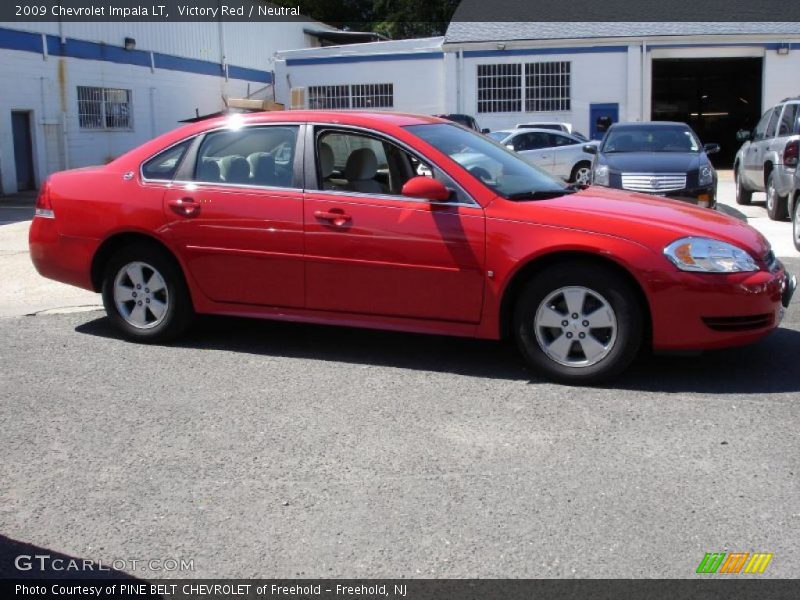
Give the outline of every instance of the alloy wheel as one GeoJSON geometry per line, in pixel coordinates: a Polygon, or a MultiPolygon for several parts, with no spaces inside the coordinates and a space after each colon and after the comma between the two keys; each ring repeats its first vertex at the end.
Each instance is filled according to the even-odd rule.
{"type": "Polygon", "coordinates": [[[536,338],[543,352],[551,359],[559,364],[571,367],[586,367],[596,364],[609,354],[617,341],[618,328],[616,315],[610,303],[601,295],[595,291],[581,286],[571,286],[558,289],[547,296],[538,307],[534,320],[534,326],[536,338]]]}
{"type": "Polygon", "coordinates": [[[574,180],[574,184],[575,183],[583,186],[591,184],[591,169],[588,167],[580,167],[576,172],[574,180]]]}
{"type": "Polygon", "coordinates": [[[128,324],[139,329],[151,329],[161,323],[167,315],[170,298],[164,278],[153,266],[144,262],[136,261],[124,265],[118,272],[114,280],[113,293],[114,302],[119,314],[128,324]]]}

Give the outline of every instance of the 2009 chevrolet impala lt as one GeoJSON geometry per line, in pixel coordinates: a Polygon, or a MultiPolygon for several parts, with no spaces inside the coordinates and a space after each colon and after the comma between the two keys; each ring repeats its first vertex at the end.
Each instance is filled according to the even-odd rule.
{"type": "Polygon", "coordinates": [[[745,224],[716,212],[646,195],[593,187],[580,190],[557,181],[484,136],[434,117],[387,113],[296,111],[230,116],[189,125],[155,139],[104,166],[55,173],[42,188],[30,232],[31,258],[41,275],[102,293],[107,314],[130,340],[159,343],[182,334],[196,313],[234,315],[497,339],[513,336],[530,366],[556,380],[591,384],[625,370],[640,350],[703,350],[756,341],[778,325],[796,285],[760,234],[745,224]]]}

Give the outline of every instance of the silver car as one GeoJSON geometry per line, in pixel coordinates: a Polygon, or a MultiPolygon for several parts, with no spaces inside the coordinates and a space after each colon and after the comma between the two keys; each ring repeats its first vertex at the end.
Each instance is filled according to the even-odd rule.
{"type": "Polygon", "coordinates": [[[788,199],[788,206],[789,212],[792,222],[793,241],[796,249],[800,252],[800,169],[796,168],[793,179],[793,184],[788,199]]]}
{"type": "Polygon", "coordinates": [[[737,133],[737,138],[745,142],[737,153],[734,164],[737,203],[744,205],[750,204],[753,191],[765,191],[767,196],[767,209],[769,217],[774,220],[781,220],[787,218],[789,205],[788,199],[793,186],[793,180],[797,169],[800,146],[800,97],[786,99],[765,113],[753,131],[742,130],[737,133]]]}
{"type": "Polygon", "coordinates": [[[487,134],[495,140],[520,154],[525,161],[563,180],[581,185],[588,185],[591,180],[591,167],[593,156],[583,151],[583,147],[586,141],[575,135],[564,132],[546,129],[522,129],[497,131],[487,134]]]}

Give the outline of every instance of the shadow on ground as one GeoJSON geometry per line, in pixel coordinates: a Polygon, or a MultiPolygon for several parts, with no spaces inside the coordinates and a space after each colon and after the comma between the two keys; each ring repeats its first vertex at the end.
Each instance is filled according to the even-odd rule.
{"type": "Polygon", "coordinates": [[[71,556],[25,542],[12,539],[0,534],[0,579],[5,580],[13,579],[28,580],[71,580],[82,579],[123,581],[133,583],[141,580],[103,564],[103,570],[98,569],[99,559],[87,559],[71,556]],[[94,568],[86,568],[89,563],[94,568]]]}
{"type": "MultiPolygon", "coordinates": [[[[450,373],[467,376],[528,381],[533,384],[547,383],[528,371],[512,344],[489,341],[336,327],[221,317],[204,317],[199,319],[190,333],[172,347],[246,353],[253,355],[279,356],[450,373]]],[[[607,387],[652,392],[691,392],[721,394],[800,392],[800,379],[796,375],[797,351],[800,346],[800,332],[782,327],[757,344],[745,347],[704,353],[698,356],[642,356],[623,376],[607,387]]],[[[89,321],[75,328],[78,333],[122,340],[118,332],[106,317],[89,321]]]]}

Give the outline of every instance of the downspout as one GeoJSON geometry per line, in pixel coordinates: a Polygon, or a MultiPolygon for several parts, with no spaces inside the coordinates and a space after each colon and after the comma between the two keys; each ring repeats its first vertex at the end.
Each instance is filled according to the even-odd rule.
{"type": "Polygon", "coordinates": [[[645,121],[649,120],[649,116],[645,117],[646,88],[645,81],[646,70],[647,50],[647,43],[642,39],[642,48],[641,71],[641,99],[640,120],[645,121]]]}
{"type": "Polygon", "coordinates": [[[463,106],[464,103],[463,98],[463,76],[464,78],[463,69],[463,48],[459,48],[457,55],[457,113],[464,113],[463,106]]]}

